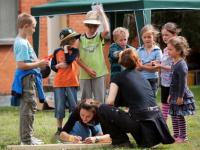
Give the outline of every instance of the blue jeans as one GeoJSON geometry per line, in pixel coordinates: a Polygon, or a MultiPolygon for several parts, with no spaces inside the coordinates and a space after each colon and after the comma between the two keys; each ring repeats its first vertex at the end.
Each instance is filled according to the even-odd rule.
{"type": "Polygon", "coordinates": [[[78,121],[77,120],[74,126],[70,132],[70,134],[82,137],[82,140],[86,139],[85,138],[97,135],[98,133],[102,134],[103,133],[101,128],[100,124],[98,124],[94,126],[88,127],[90,126],[85,125],[85,126],[83,125],[78,121]],[[93,130],[91,129],[92,127],[93,129],[93,130]]]}
{"type": "Polygon", "coordinates": [[[61,88],[54,88],[54,92],[55,108],[55,116],[57,119],[61,119],[65,117],[65,110],[68,103],[69,107],[69,112],[72,112],[75,108],[77,104],[77,87],[65,87],[61,88]]]}

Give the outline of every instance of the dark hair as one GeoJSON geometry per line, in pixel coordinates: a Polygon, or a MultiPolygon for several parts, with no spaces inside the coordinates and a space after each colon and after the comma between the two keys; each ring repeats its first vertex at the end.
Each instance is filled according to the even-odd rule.
{"type": "Polygon", "coordinates": [[[59,37],[61,41],[60,46],[64,46],[63,47],[66,45],[69,45],[71,40],[76,39],[78,39],[80,36],[80,34],[76,32],[76,31],[71,28],[67,27],[67,28],[61,30],[61,33],[60,31],[59,37]]]}
{"type": "Polygon", "coordinates": [[[165,29],[166,30],[172,34],[174,34],[178,35],[181,31],[181,29],[176,26],[178,25],[172,22],[169,22],[163,25],[161,30],[165,29]]]}
{"type": "Polygon", "coordinates": [[[61,41],[60,46],[63,47],[66,45],[69,45],[71,40],[76,39],[75,37],[72,37],[67,40],[65,40],[61,41]]]}
{"type": "Polygon", "coordinates": [[[97,120],[97,110],[100,104],[100,102],[96,100],[92,99],[85,99],[81,100],[78,104],[78,107],[79,113],[81,109],[84,109],[93,113],[94,115],[93,119],[90,121],[94,121],[97,120]]]}
{"type": "Polygon", "coordinates": [[[128,48],[124,50],[121,55],[119,61],[119,63],[128,69],[135,69],[137,67],[138,61],[139,61],[138,56],[135,49],[131,48],[128,48]]]}
{"type": "Polygon", "coordinates": [[[176,51],[180,52],[180,56],[184,58],[188,55],[190,50],[189,45],[185,37],[181,36],[176,36],[178,37],[173,37],[169,39],[168,44],[171,44],[176,50],[176,51]]]}

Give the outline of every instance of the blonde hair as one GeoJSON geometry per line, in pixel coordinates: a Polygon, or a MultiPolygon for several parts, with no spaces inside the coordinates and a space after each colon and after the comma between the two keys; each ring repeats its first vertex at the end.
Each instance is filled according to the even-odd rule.
{"type": "Polygon", "coordinates": [[[114,29],[113,34],[113,39],[115,43],[119,37],[124,37],[128,38],[129,37],[129,33],[128,29],[127,29],[123,27],[118,27],[114,29]]]}
{"type": "Polygon", "coordinates": [[[153,34],[154,40],[156,39],[159,33],[160,32],[156,29],[155,28],[153,25],[149,24],[145,25],[141,30],[141,36],[146,32],[151,32],[153,34]]]}
{"type": "Polygon", "coordinates": [[[35,18],[31,15],[26,13],[22,13],[18,15],[17,23],[17,27],[19,28],[23,28],[25,24],[26,26],[26,24],[31,25],[32,23],[36,23],[36,22],[35,18]]]}
{"type": "Polygon", "coordinates": [[[185,37],[181,36],[176,36],[178,37],[173,37],[169,39],[168,44],[170,44],[175,48],[177,52],[180,52],[180,56],[183,58],[184,58],[188,55],[190,50],[191,50],[189,47],[189,45],[185,37]]]}

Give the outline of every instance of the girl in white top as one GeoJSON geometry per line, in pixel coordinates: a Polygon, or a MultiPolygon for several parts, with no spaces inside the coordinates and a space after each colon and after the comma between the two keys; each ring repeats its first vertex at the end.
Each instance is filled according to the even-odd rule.
{"type": "MultiPolygon", "coordinates": [[[[161,70],[160,74],[161,84],[161,95],[162,111],[164,119],[167,120],[168,115],[169,111],[169,104],[167,103],[167,99],[169,94],[169,90],[171,81],[172,71],[171,73],[172,58],[168,55],[168,51],[167,46],[165,49],[164,47],[161,63],[156,63],[156,66],[159,66],[161,70]]],[[[163,42],[166,44],[167,44],[169,39],[173,37],[178,35],[181,30],[182,29],[177,28],[177,26],[176,24],[172,22],[169,22],[163,25],[161,30],[163,42]]]]}

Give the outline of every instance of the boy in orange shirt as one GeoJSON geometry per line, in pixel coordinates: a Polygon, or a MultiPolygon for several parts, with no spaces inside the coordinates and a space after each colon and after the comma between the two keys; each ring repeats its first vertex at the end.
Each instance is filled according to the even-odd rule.
{"type": "Polygon", "coordinates": [[[65,117],[65,110],[67,102],[69,105],[69,112],[71,112],[75,109],[77,102],[77,88],[79,85],[78,72],[79,70],[78,65],[76,62],[76,56],[78,56],[79,52],[75,45],[76,41],[80,36],[80,34],[76,33],[73,29],[69,28],[68,28],[61,30],[60,37],[61,42],[60,44],[61,48],[57,49],[57,50],[56,54],[54,51],[54,56],[56,59],[56,64],[53,66],[57,73],[55,74],[54,83],[54,89],[55,109],[55,118],[57,118],[57,128],[56,137],[60,134],[62,127],[63,118],[65,117]]]}

